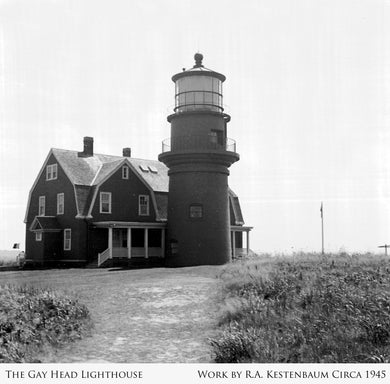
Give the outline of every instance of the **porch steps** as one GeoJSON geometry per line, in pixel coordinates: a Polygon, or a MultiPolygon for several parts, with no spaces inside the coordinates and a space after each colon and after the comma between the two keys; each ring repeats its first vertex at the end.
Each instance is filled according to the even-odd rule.
{"type": "Polygon", "coordinates": [[[87,269],[91,269],[98,268],[98,260],[96,259],[92,261],[85,265],[86,270],[87,269]]]}

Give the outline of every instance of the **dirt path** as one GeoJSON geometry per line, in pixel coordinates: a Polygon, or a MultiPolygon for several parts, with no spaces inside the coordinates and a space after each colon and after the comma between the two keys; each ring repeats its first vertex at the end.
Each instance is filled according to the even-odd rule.
{"type": "Polygon", "coordinates": [[[192,363],[197,362],[211,362],[212,358],[207,339],[213,335],[216,318],[216,298],[218,281],[216,277],[221,267],[200,267],[169,269],[119,270],[83,270],[79,269],[36,271],[4,272],[0,274],[0,283],[11,282],[15,284],[30,284],[70,291],[78,296],[80,301],[87,305],[91,312],[95,328],[92,336],[71,344],[51,355],[42,357],[43,362],[109,362],[113,363],[166,362],[192,363]]]}

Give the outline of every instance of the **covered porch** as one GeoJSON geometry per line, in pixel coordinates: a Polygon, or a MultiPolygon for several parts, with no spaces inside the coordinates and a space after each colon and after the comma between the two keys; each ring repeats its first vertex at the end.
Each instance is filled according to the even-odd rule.
{"type": "Polygon", "coordinates": [[[240,255],[249,255],[250,247],[250,238],[249,234],[253,227],[232,225],[230,227],[231,235],[231,239],[232,259],[240,255]],[[245,240],[244,244],[244,238],[243,233],[246,232],[245,240]]]}
{"type": "Polygon", "coordinates": [[[98,228],[107,228],[108,234],[108,240],[107,249],[103,252],[98,254],[98,266],[100,266],[108,260],[113,259],[138,259],[161,258],[165,258],[165,233],[166,223],[120,222],[98,222],[93,225],[98,228]]]}

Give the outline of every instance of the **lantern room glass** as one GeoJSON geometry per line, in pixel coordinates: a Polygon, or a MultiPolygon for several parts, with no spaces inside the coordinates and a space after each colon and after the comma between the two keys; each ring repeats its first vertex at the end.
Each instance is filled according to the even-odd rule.
{"type": "Polygon", "coordinates": [[[215,77],[211,76],[194,75],[179,78],[175,83],[175,113],[198,110],[209,110],[217,112],[223,112],[222,91],[222,81],[215,77]]]}

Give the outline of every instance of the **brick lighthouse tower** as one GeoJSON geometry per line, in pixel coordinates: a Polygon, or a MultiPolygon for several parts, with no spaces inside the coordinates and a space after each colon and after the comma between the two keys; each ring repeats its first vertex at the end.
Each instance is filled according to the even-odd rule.
{"type": "Polygon", "coordinates": [[[224,75],[206,68],[202,65],[203,55],[199,53],[194,55],[195,65],[190,69],[176,74],[171,78],[175,84],[175,104],[174,113],[166,117],[171,124],[171,138],[163,141],[163,151],[158,157],[169,169],[168,220],[168,239],[167,266],[215,265],[227,263],[231,258],[230,225],[228,194],[228,168],[239,159],[233,140],[227,138],[227,124],[231,117],[224,112],[222,97],[222,84],[226,79],[224,75]]]}

